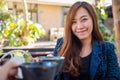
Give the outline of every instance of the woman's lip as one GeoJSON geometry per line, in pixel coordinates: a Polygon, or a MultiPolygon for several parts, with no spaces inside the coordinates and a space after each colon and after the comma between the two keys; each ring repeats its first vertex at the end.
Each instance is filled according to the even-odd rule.
{"type": "Polygon", "coordinates": [[[80,33],[87,31],[88,30],[79,30],[75,32],[80,33]]]}

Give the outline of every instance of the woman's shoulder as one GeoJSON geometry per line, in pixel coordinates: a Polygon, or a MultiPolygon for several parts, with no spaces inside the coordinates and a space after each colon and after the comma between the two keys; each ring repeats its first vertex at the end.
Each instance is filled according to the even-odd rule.
{"type": "Polygon", "coordinates": [[[63,42],[63,38],[59,38],[58,37],[57,42],[54,49],[53,54],[55,56],[59,55],[58,54],[59,49],[61,46],[63,42]]]}
{"type": "Polygon", "coordinates": [[[62,45],[63,41],[63,40],[62,36],[61,38],[58,38],[57,41],[56,46],[58,46],[58,47],[62,45]]]}
{"type": "Polygon", "coordinates": [[[116,55],[115,52],[116,54],[114,44],[112,42],[102,41],[100,43],[100,48],[103,55],[111,56],[115,56],[116,55]]]}
{"type": "Polygon", "coordinates": [[[64,40],[63,39],[62,37],[57,39],[57,43],[58,43],[64,40]]]}
{"type": "Polygon", "coordinates": [[[113,49],[114,47],[114,43],[106,41],[103,41],[93,40],[93,44],[92,42],[93,48],[98,49],[102,48],[100,49],[104,50],[113,49]]]}
{"type": "Polygon", "coordinates": [[[101,46],[106,48],[107,49],[113,49],[114,47],[114,43],[112,42],[105,41],[101,41],[99,42],[101,46]]]}

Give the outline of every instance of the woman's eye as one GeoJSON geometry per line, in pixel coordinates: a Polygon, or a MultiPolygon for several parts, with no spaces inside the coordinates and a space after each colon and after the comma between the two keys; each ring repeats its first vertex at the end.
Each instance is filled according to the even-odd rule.
{"type": "Polygon", "coordinates": [[[83,22],[89,19],[85,18],[81,20],[83,21],[81,22],[83,22]]]}

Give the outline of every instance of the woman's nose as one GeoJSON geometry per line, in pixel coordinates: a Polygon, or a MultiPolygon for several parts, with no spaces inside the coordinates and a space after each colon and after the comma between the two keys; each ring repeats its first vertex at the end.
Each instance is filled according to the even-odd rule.
{"type": "Polygon", "coordinates": [[[77,24],[77,28],[83,28],[82,24],[79,22],[77,24]]]}

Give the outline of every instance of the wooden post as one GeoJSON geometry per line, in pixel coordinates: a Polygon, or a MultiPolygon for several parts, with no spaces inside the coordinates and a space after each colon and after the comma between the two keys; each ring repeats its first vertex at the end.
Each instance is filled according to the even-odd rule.
{"type": "Polygon", "coordinates": [[[117,52],[119,63],[120,65],[120,0],[112,0],[112,7],[113,11],[112,9],[113,13],[114,25],[115,35],[115,39],[117,52]]]}
{"type": "Polygon", "coordinates": [[[27,4],[26,0],[22,0],[23,6],[23,10],[25,23],[24,36],[29,33],[25,32],[27,31],[27,27],[28,19],[28,11],[27,4]]]}

